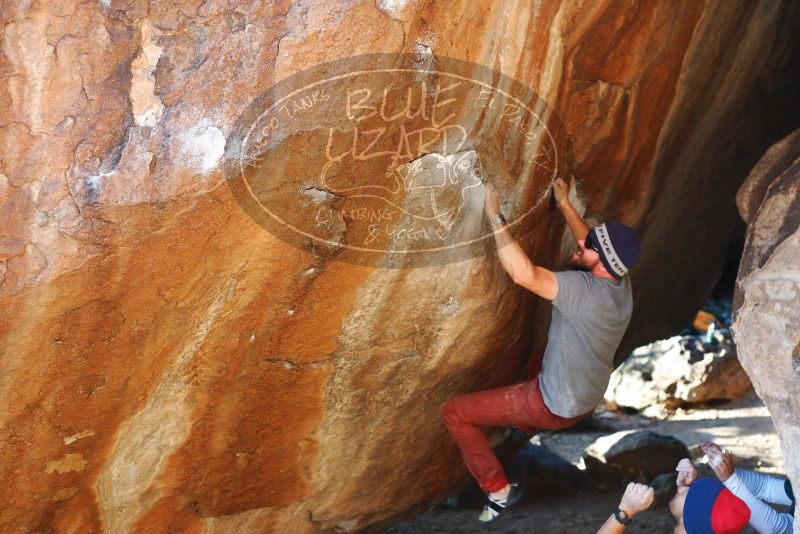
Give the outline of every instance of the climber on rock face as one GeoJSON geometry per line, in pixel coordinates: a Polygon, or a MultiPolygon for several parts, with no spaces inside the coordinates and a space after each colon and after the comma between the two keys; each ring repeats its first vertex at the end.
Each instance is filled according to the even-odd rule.
{"type": "Polygon", "coordinates": [[[534,264],[513,237],[500,210],[498,195],[492,184],[486,184],[484,209],[493,228],[500,262],[515,283],[552,302],[553,308],[546,350],[535,350],[529,362],[529,380],[506,387],[457,396],[446,403],[442,411],[444,424],[455,440],[469,470],[487,495],[487,501],[479,518],[480,523],[490,523],[522,496],[516,485],[509,483],[498,460],[491,449],[482,426],[513,426],[526,433],[539,429],[559,429],[569,427],[593,412],[596,406],[601,402],[614,366],[613,358],[630,320],[632,308],[632,290],[628,272],[641,256],[641,242],[633,229],[616,222],[608,222],[589,228],[568,200],[568,185],[559,178],[553,185],[555,199],[579,246],[569,259],[574,269],[555,272],[534,264]]]}

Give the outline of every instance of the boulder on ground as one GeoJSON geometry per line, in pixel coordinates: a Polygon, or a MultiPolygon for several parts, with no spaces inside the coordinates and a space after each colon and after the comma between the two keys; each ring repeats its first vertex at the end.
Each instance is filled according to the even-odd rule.
{"type": "MultiPolygon", "coordinates": [[[[800,486],[800,364],[800,314],[797,309],[800,292],[800,129],[773,146],[763,157],[737,193],[737,206],[747,225],[746,240],[737,278],[733,304],[733,332],[743,365],[752,379],[755,391],[767,407],[781,439],[786,471],[796,489],[800,486]]],[[[800,524],[800,507],[796,514],[796,524],[800,524]]]]}
{"type": "Polygon", "coordinates": [[[510,474],[527,495],[536,495],[560,493],[573,493],[584,486],[588,480],[586,473],[566,459],[554,452],[546,446],[532,442],[525,445],[519,452],[516,457],[510,474]]]}
{"type": "Polygon", "coordinates": [[[649,430],[628,430],[599,438],[586,449],[583,459],[587,469],[591,474],[617,476],[628,478],[645,477],[649,480],[661,474],[673,471],[680,459],[690,457],[686,444],[676,438],[656,433],[649,430]]]}
{"type": "Polygon", "coordinates": [[[612,374],[605,396],[607,402],[613,406],[640,410],[650,406],[660,405],[671,410],[683,405],[737,399],[752,388],[750,379],[740,365],[735,347],[729,331],[718,331],[709,343],[699,336],[677,336],[649,344],[634,350],[629,358],[612,374]]]}
{"type": "Polygon", "coordinates": [[[675,494],[677,489],[677,472],[673,471],[674,472],[660,474],[650,481],[649,485],[654,489],[654,495],[653,508],[659,508],[667,506],[669,502],[675,494]]]}

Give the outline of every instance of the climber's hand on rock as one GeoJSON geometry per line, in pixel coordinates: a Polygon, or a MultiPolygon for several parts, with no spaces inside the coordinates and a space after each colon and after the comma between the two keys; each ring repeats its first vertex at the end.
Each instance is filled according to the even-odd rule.
{"type": "Polygon", "coordinates": [[[698,473],[691,461],[687,458],[683,458],[677,465],[676,470],[678,472],[677,481],[677,486],[690,486],[698,476],[698,473]]]}
{"type": "Polygon", "coordinates": [[[484,206],[486,215],[490,218],[492,218],[500,214],[500,206],[498,194],[493,184],[489,183],[485,183],[485,197],[484,206]]]}
{"type": "Polygon", "coordinates": [[[654,489],[644,484],[635,483],[631,482],[627,487],[618,507],[631,517],[649,508],[653,502],[654,498],[654,489]]]}
{"type": "Polygon", "coordinates": [[[555,180],[553,184],[553,191],[556,203],[560,207],[564,203],[569,203],[568,195],[569,185],[560,177],[555,180]]]}

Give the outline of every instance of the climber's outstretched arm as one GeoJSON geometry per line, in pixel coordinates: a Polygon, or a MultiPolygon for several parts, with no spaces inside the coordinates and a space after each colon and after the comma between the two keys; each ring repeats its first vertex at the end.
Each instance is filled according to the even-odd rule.
{"type": "Polygon", "coordinates": [[[556,202],[560,210],[566,219],[575,239],[579,242],[585,239],[589,231],[589,227],[571,204],[568,197],[568,184],[558,177],[553,185],[553,189],[556,202]]]}
{"type": "MultiPolygon", "coordinates": [[[[511,234],[506,224],[496,223],[493,227],[499,258],[503,267],[515,283],[549,300],[553,300],[557,293],[558,287],[556,277],[552,271],[534,264],[511,234]]],[[[499,201],[496,190],[492,184],[486,184],[485,211],[490,220],[500,213],[499,201]]]]}

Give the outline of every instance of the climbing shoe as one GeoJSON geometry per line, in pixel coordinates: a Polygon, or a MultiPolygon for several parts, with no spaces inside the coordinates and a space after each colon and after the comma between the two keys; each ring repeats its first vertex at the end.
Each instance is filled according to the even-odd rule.
{"type": "Polygon", "coordinates": [[[508,496],[504,499],[494,500],[487,494],[487,501],[478,519],[480,525],[487,525],[495,521],[504,511],[518,502],[522,496],[522,492],[518,487],[517,483],[510,483],[510,490],[508,496]]]}

